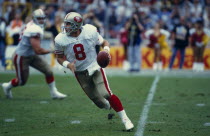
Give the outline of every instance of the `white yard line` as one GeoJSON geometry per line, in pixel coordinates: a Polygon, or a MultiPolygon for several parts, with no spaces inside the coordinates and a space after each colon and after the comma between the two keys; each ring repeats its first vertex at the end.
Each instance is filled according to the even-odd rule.
{"type": "Polygon", "coordinates": [[[147,97],[147,99],[143,108],[143,110],[140,117],[137,128],[137,133],[136,131],[135,136],[143,136],[146,123],[148,116],[149,110],[153,100],[154,95],[156,91],[156,87],[158,82],[160,78],[159,76],[156,76],[154,81],[153,82],[147,97]]]}

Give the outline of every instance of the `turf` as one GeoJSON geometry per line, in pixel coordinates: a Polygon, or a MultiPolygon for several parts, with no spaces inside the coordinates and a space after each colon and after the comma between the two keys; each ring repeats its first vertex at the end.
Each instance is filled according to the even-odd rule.
{"type": "Polygon", "coordinates": [[[203,126],[206,122],[210,122],[210,79],[208,78],[161,78],[158,85],[157,91],[154,98],[153,103],[160,103],[163,105],[154,105],[151,107],[148,120],[152,121],[161,122],[165,123],[153,124],[147,124],[145,132],[145,135],[165,136],[173,135],[174,136],[206,136],[210,135],[210,127],[203,126]],[[206,104],[202,107],[196,106],[198,104],[206,104]]]}
{"type": "MultiPolygon", "coordinates": [[[[25,86],[16,88],[13,89],[13,99],[9,100],[5,98],[1,87],[0,90],[0,136],[135,136],[136,129],[132,132],[123,132],[124,127],[116,113],[112,120],[108,120],[107,117],[108,113],[114,113],[114,111],[102,110],[97,108],[88,98],[82,90],[74,77],[70,76],[55,76],[57,87],[60,91],[68,95],[67,99],[61,100],[51,100],[48,87],[45,83],[44,75],[30,75],[30,78],[25,86]],[[15,122],[5,122],[5,119],[15,119],[15,122]],[[75,124],[70,123],[76,120],[75,124]]],[[[157,88],[152,105],[149,112],[147,122],[144,133],[144,136],[198,136],[208,136],[210,133],[210,127],[202,125],[205,123],[210,121],[210,78],[180,78],[161,77],[158,83],[157,88]],[[200,107],[195,105],[199,103],[204,103],[206,106],[200,107]]],[[[125,77],[119,76],[109,76],[108,79],[112,90],[121,100],[128,115],[133,122],[135,126],[137,126],[143,107],[154,78],[153,76],[130,76],[125,77]]],[[[10,80],[15,74],[0,74],[0,83],[10,80]]]]}

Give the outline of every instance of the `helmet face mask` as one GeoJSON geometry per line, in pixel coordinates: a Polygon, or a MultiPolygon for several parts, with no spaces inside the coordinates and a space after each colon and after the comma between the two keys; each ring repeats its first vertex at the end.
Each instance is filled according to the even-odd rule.
{"type": "Polygon", "coordinates": [[[64,19],[63,32],[67,34],[68,35],[69,35],[73,32],[76,32],[82,27],[83,23],[83,19],[81,15],[75,12],[71,12],[67,14],[64,19]]]}
{"type": "Polygon", "coordinates": [[[74,23],[70,22],[64,22],[64,27],[65,31],[68,35],[73,32],[77,32],[75,31],[80,30],[78,28],[74,23]]]}
{"type": "Polygon", "coordinates": [[[43,28],[45,24],[46,17],[44,11],[42,9],[38,9],[34,11],[33,14],[33,19],[34,23],[38,25],[43,28]]]}

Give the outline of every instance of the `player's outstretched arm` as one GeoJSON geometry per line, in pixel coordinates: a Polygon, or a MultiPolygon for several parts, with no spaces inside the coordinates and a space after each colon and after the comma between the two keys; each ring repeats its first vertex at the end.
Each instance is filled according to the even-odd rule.
{"type": "Polygon", "coordinates": [[[32,37],[30,38],[30,42],[32,46],[32,47],[37,55],[41,55],[50,53],[53,51],[43,49],[43,47],[42,49],[40,45],[41,43],[40,37],[32,37]]]}

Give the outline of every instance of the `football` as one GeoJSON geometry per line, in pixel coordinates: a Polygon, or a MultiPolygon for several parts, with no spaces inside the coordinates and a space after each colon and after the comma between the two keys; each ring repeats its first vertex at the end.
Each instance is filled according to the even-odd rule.
{"type": "Polygon", "coordinates": [[[100,51],[97,56],[97,62],[99,66],[103,68],[107,67],[110,61],[110,55],[105,51],[100,51]]]}

